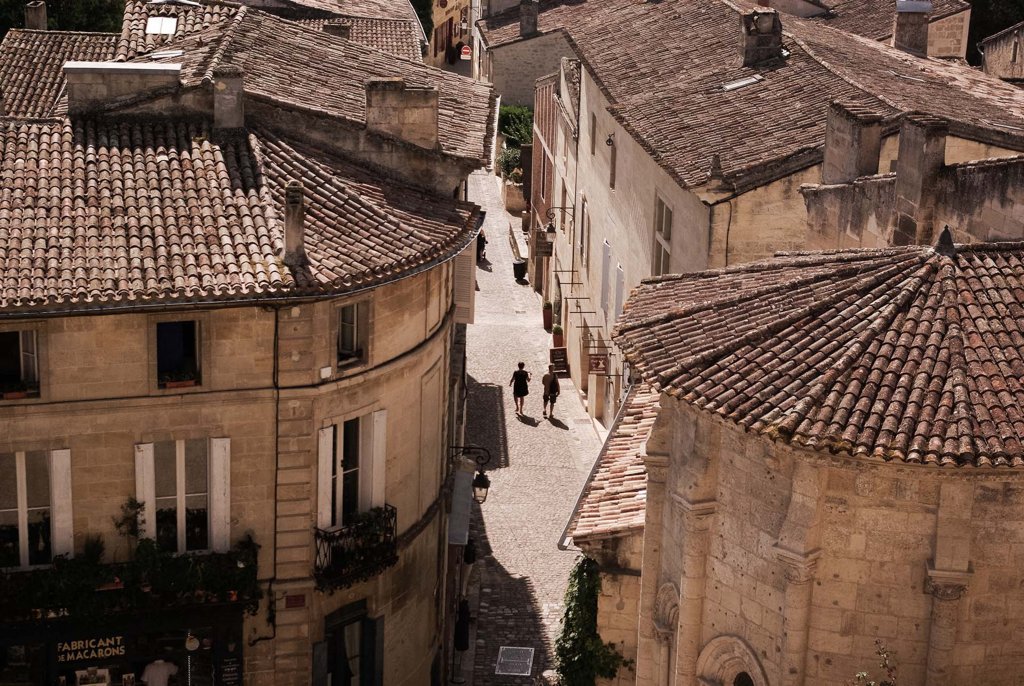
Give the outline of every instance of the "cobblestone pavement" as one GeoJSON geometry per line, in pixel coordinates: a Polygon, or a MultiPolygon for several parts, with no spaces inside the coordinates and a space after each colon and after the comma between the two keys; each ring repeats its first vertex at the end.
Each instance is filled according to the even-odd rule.
{"type": "Polygon", "coordinates": [[[468,405],[467,442],[488,447],[494,456],[487,470],[492,482],[487,503],[474,509],[472,532],[480,554],[472,579],[476,636],[473,653],[465,656],[473,665],[473,684],[529,684],[532,679],[494,675],[500,646],[534,647],[533,676],[553,667],[553,643],[558,634],[568,576],[578,554],[557,549],[558,540],[601,444],[570,379],[562,379],[555,420],[543,419],[540,378],[546,371],[550,335],[542,329],[542,301],[529,285],[517,283],[512,276],[512,250],[508,238],[510,217],[501,204],[496,176],[480,171],[470,178],[470,199],[488,211],[485,226],[488,262],[479,267],[475,325],[468,327],[468,405]],[[517,417],[508,380],[520,360],[534,376],[523,417],[517,417]]]}

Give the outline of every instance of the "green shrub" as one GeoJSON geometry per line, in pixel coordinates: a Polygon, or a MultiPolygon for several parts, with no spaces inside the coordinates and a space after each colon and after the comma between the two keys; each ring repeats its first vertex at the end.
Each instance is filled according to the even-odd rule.
{"type": "Polygon", "coordinates": [[[509,147],[517,148],[532,141],[533,115],[532,109],[528,107],[515,105],[508,105],[500,107],[498,124],[500,133],[506,137],[509,147]]]}
{"type": "Polygon", "coordinates": [[[498,157],[497,163],[503,175],[507,178],[512,179],[516,171],[521,169],[521,153],[519,148],[507,147],[501,151],[498,157]]]}
{"type": "Polygon", "coordinates": [[[614,678],[620,667],[632,665],[632,661],[624,658],[612,643],[604,643],[597,631],[597,607],[601,583],[596,561],[581,556],[571,574],[565,597],[565,607],[561,633],[555,644],[557,668],[561,686],[594,686],[597,677],[609,679],[614,678]]]}

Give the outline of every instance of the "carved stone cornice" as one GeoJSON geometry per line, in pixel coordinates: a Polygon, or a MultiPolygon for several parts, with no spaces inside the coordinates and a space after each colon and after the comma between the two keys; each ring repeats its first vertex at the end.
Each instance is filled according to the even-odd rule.
{"type": "Polygon", "coordinates": [[[799,585],[808,583],[813,580],[818,559],[821,555],[821,549],[816,549],[803,553],[790,550],[776,543],[773,549],[777,558],[784,566],[786,579],[789,584],[799,585]]]}
{"type": "Polygon", "coordinates": [[[643,456],[644,463],[646,468],[648,481],[663,484],[666,480],[669,463],[669,456],[666,454],[647,454],[643,456]]]}
{"type": "Polygon", "coordinates": [[[934,568],[933,563],[929,561],[927,569],[927,574],[924,588],[925,592],[940,600],[952,601],[961,598],[967,591],[972,574],[971,570],[963,571],[939,570],[934,568]]]}
{"type": "Polygon", "coordinates": [[[696,518],[705,518],[714,514],[717,509],[717,500],[711,500],[693,501],[678,493],[673,492],[671,495],[672,500],[678,505],[686,516],[696,518]]]}

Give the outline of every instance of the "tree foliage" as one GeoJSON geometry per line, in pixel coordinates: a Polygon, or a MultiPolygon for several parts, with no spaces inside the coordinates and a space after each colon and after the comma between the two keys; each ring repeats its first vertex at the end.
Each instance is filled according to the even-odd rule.
{"type": "MultiPolygon", "coordinates": [[[[120,32],[124,8],[124,0],[47,0],[48,29],[54,30],[110,32],[120,32]]],[[[11,28],[22,28],[24,24],[24,10],[27,0],[0,0],[0,38],[11,28]]]]}
{"type": "Polygon", "coordinates": [[[981,64],[981,55],[978,49],[979,42],[986,37],[1024,20],[1024,0],[970,0],[971,8],[971,21],[969,31],[967,58],[972,64],[981,64]]]}
{"type": "Polygon", "coordinates": [[[877,680],[873,679],[869,673],[865,671],[858,672],[852,681],[847,683],[851,686],[897,686],[897,670],[892,656],[889,650],[883,641],[876,639],[875,643],[876,647],[876,654],[879,659],[879,667],[882,671],[881,679],[877,680]]]}
{"type": "Polygon", "coordinates": [[[561,633],[555,644],[557,667],[561,686],[594,686],[596,678],[614,678],[619,668],[633,664],[619,653],[614,644],[603,642],[597,631],[597,616],[598,600],[601,584],[597,563],[586,557],[580,557],[570,575],[569,583],[565,596],[565,607],[561,633]]]}
{"type": "Polygon", "coordinates": [[[518,147],[532,142],[533,132],[533,112],[531,108],[524,106],[510,105],[500,107],[498,124],[500,133],[505,136],[511,147],[518,147]]]}
{"type": "Polygon", "coordinates": [[[432,0],[412,0],[412,4],[417,15],[422,25],[424,31],[429,41],[433,31],[433,17],[432,13],[433,9],[432,4],[432,0]]]}

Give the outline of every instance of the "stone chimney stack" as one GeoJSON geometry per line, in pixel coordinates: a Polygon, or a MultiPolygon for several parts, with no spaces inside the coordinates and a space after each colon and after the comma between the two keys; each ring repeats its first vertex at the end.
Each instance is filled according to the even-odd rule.
{"type": "Polygon", "coordinates": [[[740,52],[743,66],[755,66],[782,57],[782,24],[777,12],[773,9],[759,8],[745,12],[740,15],[741,29],[741,41],[740,52]]]}
{"type": "Polygon", "coordinates": [[[899,136],[899,150],[896,168],[895,207],[895,231],[893,241],[894,245],[930,245],[934,243],[933,232],[933,220],[937,180],[945,161],[945,148],[948,125],[945,121],[931,116],[911,113],[907,115],[902,124],[899,136]]]}
{"type": "Polygon", "coordinates": [[[25,5],[25,28],[31,30],[47,30],[47,8],[44,0],[33,0],[25,5]]]}
{"type": "Polygon", "coordinates": [[[244,73],[241,68],[231,64],[222,64],[214,68],[213,72],[214,84],[214,129],[232,129],[243,128],[245,124],[244,107],[244,73]]]}
{"type": "Polygon", "coordinates": [[[304,248],[304,186],[300,181],[292,180],[287,183],[285,190],[285,246],[283,262],[294,270],[303,266],[308,262],[304,248]]]}
{"type": "Polygon", "coordinates": [[[897,0],[893,31],[893,46],[908,53],[923,57],[927,55],[929,20],[930,14],[933,8],[930,0],[897,0]]]}
{"type": "Polygon", "coordinates": [[[847,183],[859,177],[877,173],[881,148],[881,114],[862,104],[834,101],[829,104],[826,127],[822,183],[827,184],[847,183]]]}
{"type": "Polygon", "coordinates": [[[538,0],[521,0],[519,7],[520,13],[520,37],[529,37],[538,33],[538,24],[539,4],[538,0]]]}
{"type": "Polygon", "coordinates": [[[390,136],[420,147],[433,150],[438,146],[438,111],[439,93],[437,88],[408,87],[401,77],[390,78],[372,79],[366,82],[366,126],[369,131],[390,136]]]}
{"type": "Polygon", "coordinates": [[[322,28],[325,33],[346,39],[350,39],[352,26],[351,22],[347,21],[339,21],[333,22],[324,23],[322,28]]]}

